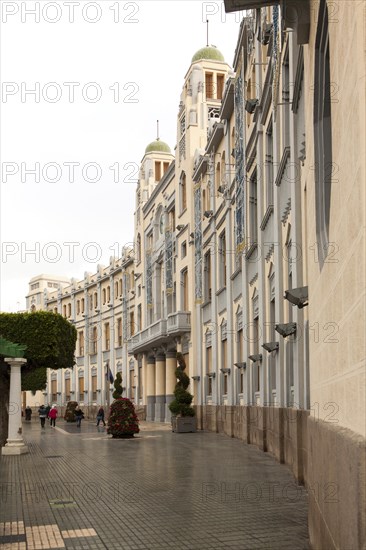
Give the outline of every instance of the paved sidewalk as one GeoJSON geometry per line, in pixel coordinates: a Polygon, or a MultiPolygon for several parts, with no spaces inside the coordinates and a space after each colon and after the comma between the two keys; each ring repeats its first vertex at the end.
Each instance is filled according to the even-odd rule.
{"type": "Polygon", "coordinates": [[[55,430],[48,425],[43,431],[35,418],[31,423],[24,423],[23,433],[30,450],[29,454],[17,457],[7,456],[0,458],[0,548],[11,550],[65,549],[180,550],[237,549],[308,550],[307,525],[307,492],[295,483],[289,470],[268,455],[243,442],[213,433],[174,434],[166,424],[140,423],[141,431],[135,438],[126,440],[110,439],[105,430],[85,421],[80,429],[59,419],[55,430]]]}

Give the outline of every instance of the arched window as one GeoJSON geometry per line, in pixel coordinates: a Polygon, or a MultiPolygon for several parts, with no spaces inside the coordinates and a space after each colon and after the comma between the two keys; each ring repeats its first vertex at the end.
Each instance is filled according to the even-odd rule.
{"type": "Polygon", "coordinates": [[[83,297],[81,300],[81,313],[84,313],[85,309],[85,301],[83,297]]]}
{"type": "Polygon", "coordinates": [[[110,290],[110,286],[108,286],[107,289],[107,302],[110,303],[111,295],[110,290]]]}
{"type": "Polygon", "coordinates": [[[94,308],[96,309],[98,306],[98,296],[96,291],[94,294],[94,308]]]}
{"type": "Polygon", "coordinates": [[[106,302],[106,290],[104,287],[102,291],[103,299],[103,304],[107,303],[106,302]]]}

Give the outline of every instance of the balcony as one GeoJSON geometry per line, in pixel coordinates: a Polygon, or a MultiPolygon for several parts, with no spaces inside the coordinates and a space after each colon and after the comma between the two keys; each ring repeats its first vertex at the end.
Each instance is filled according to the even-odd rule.
{"type": "Polygon", "coordinates": [[[153,343],[156,347],[166,341],[168,336],[167,329],[167,319],[163,319],[156,322],[148,327],[142,331],[138,332],[131,337],[128,343],[128,354],[134,354],[138,352],[141,352],[150,348],[153,343]]]}
{"type": "Polygon", "coordinates": [[[176,336],[191,331],[191,312],[177,312],[172,314],[168,315],[167,322],[167,331],[169,336],[176,336]]]}

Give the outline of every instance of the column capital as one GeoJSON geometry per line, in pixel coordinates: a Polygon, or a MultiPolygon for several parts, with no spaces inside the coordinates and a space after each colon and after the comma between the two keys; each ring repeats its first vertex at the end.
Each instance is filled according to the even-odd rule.
{"type": "Polygon", "coordinates": [[[24,365],[27,361],[27,359],[23,358],[4,358],[4,361],[11,366],[20,366],[24,365]]]}
{"type": "Polygon", "coordinates": [[[166,356],[167,360],[169,358],[176,358],[177,352],[176,350],[170,350],[166,352],[166,356]]]}
{"type": "Polygon", "coordinates": [[[165,354],[159,353],[158,353],[155,358],[156,359],[156,363],[157,362],[165,361],[165,354]]]}
{"type": "Polygon", "coordinates": [[[155,364],[155,357],[151,355],[147,357],[147,364],[155,364]]]}

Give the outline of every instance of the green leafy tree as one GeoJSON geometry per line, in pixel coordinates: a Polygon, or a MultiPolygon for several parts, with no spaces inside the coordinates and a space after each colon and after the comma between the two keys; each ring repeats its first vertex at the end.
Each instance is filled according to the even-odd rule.
{"type": "Polygon", "coordinates": [[[186,416],[195,416],[195,412],[191,405],[193,397],[187,390],[190,383],[189,377],[184,371],[186,367],[184,358],[182,354],[178,352],[177,355],[178,366],[175,372],[176,377],[178,381],[175,387],[174,394],[174,400],[169,404],[169,408],[173,415],[185,417],[186,416]]]}
{"type": "MultiPolygon", "coordinates": [[[[25,357],[28,361],[22,368],[22,390],[30,390],[34,392],[45,388],[47,380],[47,369],[72,368],[74,364],[74,354],[77,336],[76,328],[60,315],[50,312],[41,311],[30,313],[0,313],[0,336],[14,343],[26,345],[25,357]]],[[[8,423],[8,407],[10,376],[10,370],[3,357],[0,355],[0,445],[4,444],[7,437],[8,423]]]]}

